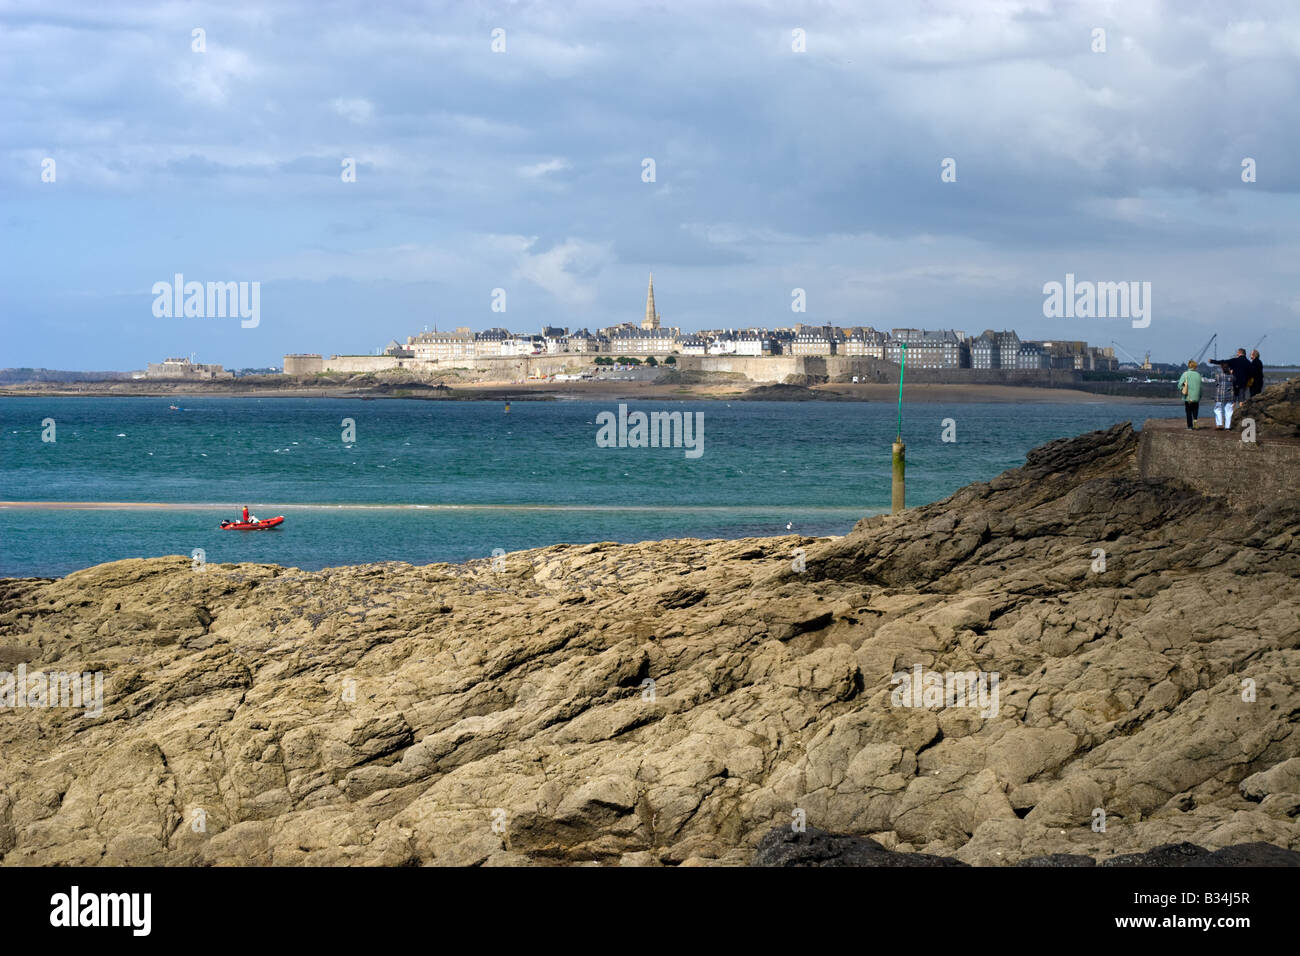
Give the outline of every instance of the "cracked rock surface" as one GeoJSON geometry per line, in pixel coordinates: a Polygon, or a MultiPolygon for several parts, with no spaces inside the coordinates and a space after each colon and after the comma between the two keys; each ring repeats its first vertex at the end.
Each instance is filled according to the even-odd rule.
{"type": "Polygon", "coordinates": [[[1186,842],[1202,852],[1249,844],[1300,849],[1300,512],[1294,499],[1244,513],[1171,481],[1145,481],[1134,473],[1135,432],[1125,424],[1033,450],[1025,465],[931,505],[862,521],[845,537],[563,545],[460,565],[373,564],[311,572],[251,564],[193,567],[184,557],[118,561],[56,579],[0,580],[0,671],[104,672],[104,712],[26,707],[0,709],[0,856],[5,864],[751,864],[763,837],[801,812],[809,828],[871,839],[870,855],[919,853],[982,866],[1105,860],[1186,842]],[[970,707],[895,706],[892,674],[924,670],[999,675],[997,714],[970,707]],[[795,548],[807,550],[806,570],[795,571],[795,548]]]}

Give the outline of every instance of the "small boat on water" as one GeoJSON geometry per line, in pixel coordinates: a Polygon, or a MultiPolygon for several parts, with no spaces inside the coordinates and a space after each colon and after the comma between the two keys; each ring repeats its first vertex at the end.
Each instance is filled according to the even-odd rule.
{"type": "Polygon", "coordinates": [[[264,530],[276,527],[283,523],[285,516],[277,516],[271,518],[245,522],[224,520],[221,523],[220,528],[224,530],[264,530]]]}

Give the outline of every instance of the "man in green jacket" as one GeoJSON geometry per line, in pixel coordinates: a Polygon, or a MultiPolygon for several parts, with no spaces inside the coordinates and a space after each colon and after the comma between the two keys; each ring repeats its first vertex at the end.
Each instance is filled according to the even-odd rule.
{"type": "Polygon", "coordinates": [[[1194,359],[1188,362],[1188,369],[1181,376],[1178,383],[1179,390],[1183,394],[1187,425],[1188,429],[1194,429],[1199,410],[1199,404],[1202,388],[1202,379],[1197,370],[1197,363],[1194,359]]]}

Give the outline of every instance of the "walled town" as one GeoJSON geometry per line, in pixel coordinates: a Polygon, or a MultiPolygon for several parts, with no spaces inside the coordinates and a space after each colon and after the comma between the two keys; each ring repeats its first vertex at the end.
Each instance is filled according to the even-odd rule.
{"type": "Polygon", "coordinates": [[[656,307],[653,280],[650,276],[644,317],[639,324],[625,322],[596,330],[543,327],[539,333],[516,333],[500,327],[476,332],[467,327],[420,332],[401,343],[392,340],[380,354],[324,356],[316,352],[285,355],[283,373],[300,376],[331,372],[360,373],[390,370],[486,372],[503,358],[529,377],[579,374],[582,367],[609,363],[619,358],[711,371],[738,371],[755,380],[776,381],[805,370],[806,362],[788,362],[792,358],[871,360],[901,365],[905,350],[908,372],[915,370],[1111,371],[1119,367],[1114,350],[1075,340],[1023,341],[1015,331],[986,330],[976,335],[953,329],[935,331],[896,327],[887,332],[864,326],[846,327],[801,323],[782,328],[717,329],[691,332],[665,325],[656,307]],[[778,357],[788,361],[763,363],[778,357]]]}

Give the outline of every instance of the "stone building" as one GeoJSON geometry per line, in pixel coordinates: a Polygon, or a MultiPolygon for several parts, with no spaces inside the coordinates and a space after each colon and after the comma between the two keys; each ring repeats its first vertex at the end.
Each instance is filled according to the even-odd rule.
{"type": "Polygon", "coordinates": [[[1021,340],[1015,331],[1003,331],[994,334],[994,338],[998,351],[999,363],[998,367],[1013,369],[1018,367],[1021,340]]]}
{"type": "Polygon", "coordinates": [[[499,357],[507,353],[507,342],[512,340],[516,337],[506,329],[497,327],[473,334],[474,346],[473,356],[482,358],[499,357]]]}
{"type": "Polygon", "coordinates": [[[766,330],[755,330],[751,329],[742,331],[736,334],[734,351],[736,355],[754,357],[769,356],[774,353],[774,345],[771,337],[766,330]]]}
{"type": "Polygon", "coordinates": [[[889,336],[884,333],[870,328],[859,328],[852,331],[845,339],[842,346],[841,353],[847,356],[884,359],[889,336]]]}
{"type": "Polygon", "coordinates": [[[681,342],[681,352],[685,355],[702,356],[708,353],[709,342],[706,338],[696,335],[692,335],[683,338],[681,342]]]}
{"type": "Polygon", "coordinates": [[[971,340],[969,347],[970,351],[970,361],[972,369],[986,370],[1001,367],[1000,358],[1000,353],[991,330],[986,330],[985,332],[971,340]]]}
{"type": "Polygon", "coordinates": [[[1017,362],[1014,368],[1021,370],[1032,370],[1043,369],[1052,367],[1050,354],[1040,342],[1021,342],[1017,356],[1017,362]]]}
{"type": "Polygon", "coordinates": [[[168,358],[160,363],[148,363],[145,372],[145,379],[197,381],[206,381],[230,379],[234,378],[233,372],[228,372],[219,364],[194,364],[187,358],[168,358]]]}
{"type": "Polygon", "coordinates": [[[594,334],[585,328],[583,328],[568,334],[565,340],[565,351],[582,354],[609,352],[609,346],[608,338],[601,334],[594,334]]]}
{"type": "Polygon", "coordinates": [[[822,356],[835,354],[838,336],[836,330],[829,326],[817,327],[800,325],[789,343],[789,354],[798,355],[813,355],[822,356]]]}
{"type": "Polygon", "coordinates": [[[893,329],[885,350],[885,358],[897,364],[902,362],[902,346],[906,345],[908,367],[919,368],[950,369],[970,367],[971,360],[968,346],[960,340],[953,330],[932,331],[906,328],[893,329]]]}
{"type": "Polygon", "coordinates": [[[987,328],[982,334],[969,341],[970,367],[977,369],[1015,369],[1023,367],[1021,360],[1021,341],[1015,331],[996,332],[987,328]]]}
{"type": "Polygon", "coordinates": [[[668,354],[678,349],[680,336],[678,329],[657,327],[652,329],[623,328],[609,331],[609,350],[615,355],[668,354]]]}
{"type": "Polygon", "coordinates": [[[457,359],[469,359],[475,357],[474,338],[468,327],[459,327],[453,332],[441,331],[425,332],[407,339],[407,350],[417,361],[431,361],[457,359]]]}

